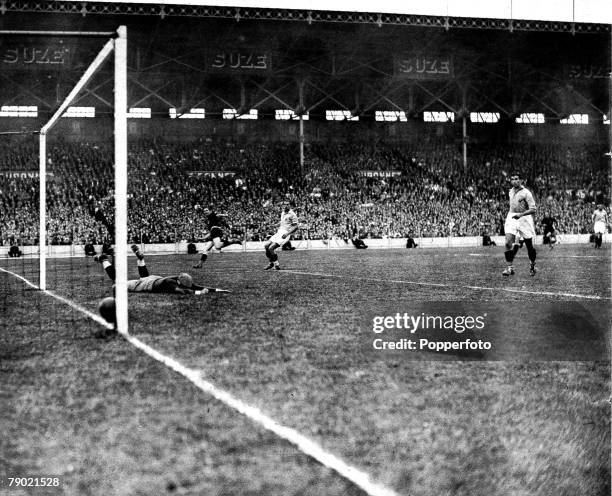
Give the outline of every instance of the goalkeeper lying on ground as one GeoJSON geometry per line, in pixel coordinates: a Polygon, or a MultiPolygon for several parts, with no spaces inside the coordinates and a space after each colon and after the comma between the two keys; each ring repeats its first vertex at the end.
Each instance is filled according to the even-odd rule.
{"type": "MultiPolygon", "coordinates": [[[[193,294],[197,295],[212,292],[229,292],[229,291],[201,286],[193,283],[192,277],[186,273],[182,273],[177,276],[163,277],[162,276],[150,275],[144,260],[144,255],[139,251],[137,244],[130,247],[137,257],[138,270],[140,278],[127,281],[128,292],[144,292],[174,294],[193,294]]],[[[102,254],[93,258],[100,263],[111,280],[115,281],[115,268],[112,264],[108,255],[102,254]]]]}

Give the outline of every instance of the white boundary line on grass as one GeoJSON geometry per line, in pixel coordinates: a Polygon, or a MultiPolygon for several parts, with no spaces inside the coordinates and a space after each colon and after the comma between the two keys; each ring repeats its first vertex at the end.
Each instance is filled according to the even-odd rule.
{"type": "Polygon", "coordinates": [[[279,271],[282,272],[303,275],[317,276],[322,277],[344,279],[377,282],[415,285],[435,287],[481,290],[504,291],[514,293],[550,296],[558,296],[597,300],[607,300],[611,298],[605,297],[593,295],[586,295],[569,293],[540,291],[532,291],[514,288],[490,287],[466,285],[467,286],[438,283],[387,279],[367,278],[358,278],[329,274],[309,272],[299,271],[289,269],[279,271]]]}
{"type": "MultiPolygon", "coordinates": [[[[113,329],[113,326],[100,316],[90,311],[74,302],[63,297],[49,290],[44,290],[43,293],[47,294],[74,309],[80,312],[108,329],[113,329]]],[[[32,283],[23,277],[17,274],[0,267],[0,271],[6,273],[15,277],[34,289],[40,290],[39,286],[32,283]]]]}
{"type": "MultiPolygon", "coordinates": [[[[588,259],[592,258],[595,259],[599,259],[606,260],[600,256],[592,255],[569,255],[559,254],[561,255],[554,254],[555,258],[583,258],[588,259]]],[[[494,254],[480,253],[468,253],[469,256],[478,257],[482,257],[491,258],[498,256],[494,254]]]]}
{"type": "MultiPolygon", "coordinates": [[[[192,382],[196,387],[212,396],[230,408],[246,416],[252,421],[294,445],[302,452],[332,470],[364,491],[371,496],[397,496],[396,492],[382,485],[372,482],[367,474],[348,464],[334,455],[326,451],[316,443],[292,428],[284,426],[265,414],[257,408],[249,405],[201,377],[202,373],[197,370],[188,368],[176,360],[156,350],[132,335],[122,333],[123,338],[135,347],[192,382]]],[[[109,326],[104,319],[75,303],[48,290],[43,292],[107,327],[109,326]]],[[[19,279],[34,289],[40,289],[36,285],[19,275],[0,267],[0,270],[19,279]]]]}

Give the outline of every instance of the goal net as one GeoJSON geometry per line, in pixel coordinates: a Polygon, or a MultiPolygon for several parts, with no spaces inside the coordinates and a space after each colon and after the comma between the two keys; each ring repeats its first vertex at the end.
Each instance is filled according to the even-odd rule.
{"type": "Polygon", "coordinates": [[[99,316],[99,303],[106,298],[114,298],[116,329],[127,333],[127,33],[125,27],[119,27],[116,32],[0,31],[0,39],[4,65],[10,64],[2,77],[2,86],[10,90],[0,101],[0,290],[0,319],[6,327],[31,326],[37,323],[42,331],[52,332],[59,325],[81,335],[84,331],[103,332],[110,324],[99,316]],[[107,253],[115,268],[115,280],[101,285],[102,264],[95,257],[107,253]],[[102,110],[88,104],[92,99],[105,104],[102,110]],[[104,87],[112,87],[112,97],[107,99],[104,87]],[[87,124],[87,118],[96,116],[95,125],[87,124]]]}

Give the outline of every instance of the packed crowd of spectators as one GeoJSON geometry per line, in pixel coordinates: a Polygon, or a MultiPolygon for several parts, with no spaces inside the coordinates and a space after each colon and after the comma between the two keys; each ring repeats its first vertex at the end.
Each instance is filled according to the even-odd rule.
{"type": "MultiPolygon", "coordinates": [[[[299,165],[297,144],[242,145],[201,141],[187,144],[144,142],[130,144],[128,160],[129,241],[156,242],[199,241],[206,233],[202,207],[212,205],[217,212],[225,213],[234,235],[247,240],[263,240],[277,229],[281,199],[293,200],[303,226],[297,237],[316,239],[367,237],[423,237],[501,234],[508,205],[509,173],[521,170],[538,203],[537,223],[546,214],[556,217],[560,233],[590,233],[594,201],[609,205],[609,173],[603,148],[599,146],[576,147],[533,145],[470,145],[467,170],[463,165],[461,151],[456,145],[392,145],[383,143],[319,144],[306,145],[304,167],[299,165]]],[[[47,209],[49,243],[59,244],[101,243],[109,237],[108,229],[93,216],[97,208],[111,220],[113,215],[113,150],[102,143],[53,143],[48,145],[47,209]]],[[[38,149],[33,143],[17,142],[0,144],[0,244],[37,244],[38,240],[38,149]]]]}

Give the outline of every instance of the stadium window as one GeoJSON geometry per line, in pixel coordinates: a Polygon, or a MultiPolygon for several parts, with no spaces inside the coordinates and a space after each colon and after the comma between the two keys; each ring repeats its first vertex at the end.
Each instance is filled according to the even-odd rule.
{"type": "Polygon", "coordinates": [[[0,106],[0,117],[37,117],[38,113],[37,106],[0,106]]]}
{"type": "Polygon", "coordinates": [[[423,118],[424,122],[455,122],[455,117],[454,112],[448,112],[428,111],[423,112],[423,118]]]}
{"type": "Polygon", "coordinates": [[[258,109],[251,109],[248,113],[238,114],[237,109],[223,109],[223,119],[240,119],[244,120],[251,119],[258,119],[258,109]]]}
{"type": "Polygon", "coordinates": [[[326,110],[326,120],[337,121],[359,121],[359,116],[353,116],[350,111],[344,110],[326,110]]]}
{"type": "Polygon", "coordinates": [[[63,115],[63,117],[73,117],[73,118],[77,117],[94,118],[95,116],[95,107],[69,107],[63,115]]]}
{"type": "Polygon", "coordinates": [[[169,114],[170,118],[175,119],[175,118],[184,119],[205,119],[205,109],[201,108],[192,108],[188,111],[181,114],[178,113],[176,108],[169,108],[169,114]]]}
{"type": "Polygon", "coordinates": [[[470,121],[474,123],[495,123],[499,122],[500,117],[500,113],[488,112],[470,112],[470,121]]]}
{"type": "Polygon", "coordinates": [[[603,123],[609,125],[610,125],[610,119],[605,113],[603,116],[603,123]]]}
{"type": "Polygon", "coordinates": [[[384,122],[397,122],[395,121],[407,122],[406,112],[402,111],[375,111],[375,121],[384,122]]]}
{"type": "Polygon", "coordinates": [[[587,124],[589,123],[588,114],[570,114],[568,117],[560,120],[560,124],[587,124]]]}
{"type": "Polygon", "coordinates": [[[540,113],[523,113],[518,116],[515,120],[516,123],[523,124],[541,124],[545,122],[544,114],[540,113]]]}
{"type": "Polygon", "coordinates": [[[128,113],[127,116],[129,118],[151,118],[151,109],[149,108],[130,108],[128,113]]]}
{"type": "MultiPolygon", "coordinates": [[[[287,109],[281,109],[275,111],[275,120],[300,120],[300,116],[296,114],[293,110],[287,109]]],[[[304,113],[306,114],[302,114],[302,120],[309,120],[309,113],[304,113]]]]}

